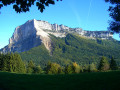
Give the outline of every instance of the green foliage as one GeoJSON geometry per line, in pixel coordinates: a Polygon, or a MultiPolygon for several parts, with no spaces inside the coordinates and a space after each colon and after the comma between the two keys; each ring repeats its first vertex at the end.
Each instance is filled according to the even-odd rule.
{"type": "Polygon", "coordinates": [[[97,72],[97,69],[95,64],[93,62],[91,65],[90,63],[89,70],[91,72],[97,72]]]}
{"type": "Polygon", "coordinates": [[[54,37],[56,36],[51,35],[52,47],[50,54],[43,44],[28,51],[20,53],[21,56],[24,61],[28,61],[32,59],[36,65],[40,65],[42,69],[43,68],[44,68],[49,60],[52,62],[55,62],[61,65],[61,66],[65,66],[69,64],[72,64],[72,62],[75,62],[80,65],[81,64],[83,65],[88,64],[93,62],[94,63],[98,66],[100,61],[99,57],[103,56],[107,57],[109,60],[111,56],[114,56],[116,59],[117,64],[120,66],[120,43],[112,39],[110,40],[103,40],[99,39],[93,40],[81,37],[76,35],[68,34],[67,35],[65,38],[54,37]]]}
{"type": "Polygon", "coordinates": [[[112,21],[110,23],[109,30],[111,30],[111,31],[116,33],[120,33],[120,0],[104,0],[107,2],[111,2],[109,3],[114,4],[110,6],[108,10],[110,13],[111,14],[109,14],[112,19],[112,21]]]}
{"type": "Polygon", "coordinates": [[[26,71],[25,65],[21,58],[19,54],[15,53],[16,54],[10,53],[12,54],[9,53],[5,55],[1,54],[0,57],[0,70],[5,71],[13,72],[20,73],[25,73],[26,71]]]}
{"type": "Polygon", "coordinates": [[[46,73],[49,74],[57,74],[63,72],[61,70],[61,66],[59,64],[55,63],[48,62],[48,64],[46,68],[46,73]]]}
{"type": "Polygon", "coordinates": [[[41,65],[36,66],[34,69],[34,73],[39,74],[43,73],[42,72],[42,70],[40,66],[41,65]]]}
{"type": "Polygon", "coordinates": [[[83,72],[89,72],[90,71],[90,67],[89,64],[85,64],[83,67],[83,72]]]}
{"type": "MultiPolygon", "coordinates": [[[[25,12],[29,11],[30,7],[36,3],[36,6],[39,8],[37,9],[41,11],[39,12],[44,12],[42,11],[46,8],[45,7],[50,5],[51,4],[55,4],[55,1],[53,0],[36,0],[38,1],[34,0],[0,0],[1,1],[0,6],[0,10],[1,8],[1,7],[6,6],[12,4],[13,6],[13,10],[14,8],[17,13],[24,12],[25,12]]],[[[56,0],[58,1],[60,0],[56,0]]]]}
{"type": "Polygon", "coordinates": [[[73,65],[73,69],[74,73],[80,73],[80,66],[75,62],[71,65],[73,65]]]}
{"type": "MultiPolygon", "coordinates": [[[[11,68],[12,70],[10,71],[21,73],[25,73],[26,71],[25,65],[20,56],[20,55],[15,53],[11,59],[10,59],[12,66],[11,64],[12,67],[11,68]]],[[[12,54],[11,55],[12,57],[12,54]]]]}
{"type": "Polygon", "coordinates": [[[101,59],[99,66],[99,70],[101,71],[105,71],[109,70],[110,67],[108,62],[106,58],[106,57],[103,56],[101,59]]]}
{"type": "Polygon", "coordinates": [[[36,65],[40,65],[42,69],[44,66],[45,68],[45,66],[49,60],[51,61],[54,59],[51,59],[51,57],[48,51],[43,44],[39,46],[31,49],[31,50],[24,52],[20,53],[22,60],[25,61],[29,62],[29,60],[32,60],[36,65]]]}
{"type": "Polygon", "coordinates": [[[74,69],[72,64],[71,66],[70,64],[66,66],[65,69],[65,74],[70,74],[74,73],[74,69]]]}
{"type": "Polygon", "coordinates": [[[110,64],[110,69],[113,70],[117,70],[118,68],[116,62],[112,56],[110,64]]]}
{"type": "Polygon", "coordinates": [[[34,71],[35,66],[32,60],[31,59],[28,63],[27,69],[27,73],[33,73],[34,71]]]}

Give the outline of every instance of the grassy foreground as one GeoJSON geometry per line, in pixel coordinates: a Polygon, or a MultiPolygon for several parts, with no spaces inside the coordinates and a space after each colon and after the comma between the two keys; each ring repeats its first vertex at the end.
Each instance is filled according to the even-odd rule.
{"type": "Polygon", "coordinates": [[[39,75],[31,74],[33,75],[25,74],[19,74],[3,72],[0,72],[0,90],[120,90],[120,71],[113,71],[111,72],[106,72],[88,73],[75,74],[69,75],[39,75]]]}

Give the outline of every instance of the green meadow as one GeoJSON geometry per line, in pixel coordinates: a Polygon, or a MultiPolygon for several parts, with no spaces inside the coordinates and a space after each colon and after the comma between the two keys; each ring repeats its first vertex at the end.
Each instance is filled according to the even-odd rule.
{"type": "Polygon", "coordinates": [[[108,72],[93,72],[89,73],[71,74],[67,74],[61,75],[63,74],[54,75],[36,74],[20,74],[4,72],[0,72],[0,90],[120,90],[120,71],[110,71],[108,72]]]}

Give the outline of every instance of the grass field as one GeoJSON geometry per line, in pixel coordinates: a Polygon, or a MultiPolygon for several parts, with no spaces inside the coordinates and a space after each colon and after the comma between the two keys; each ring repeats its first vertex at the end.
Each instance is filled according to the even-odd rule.
{"type": "Polygon", "coordinates": [[[112,71],[110,72],[105,72],[87,73],[76,74],[68,75],[39,75],[31,74],[33,75],[27,74],[19,74],[3,72],[0,72],[0,90],[120,90],[120,71],[112,71]]]}

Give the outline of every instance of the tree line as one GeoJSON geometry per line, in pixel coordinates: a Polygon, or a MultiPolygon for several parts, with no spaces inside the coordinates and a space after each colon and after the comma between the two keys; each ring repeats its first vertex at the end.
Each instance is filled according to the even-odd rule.
{"type": "Polygon", "coordinates": [[[46,64],[45,68],[42,69],[40,66],[41,65],[35,65],[31,59],[28,63],[23,62],[19,54],[16,53],[12,54],[14,53],[9,53],[7,54],[0,54],[0,71],[5,71],[19,73],[35,73],[42,74],[40,73],[45,74],[71,74],[75,73],[88,72],[94,72],[103,71],[114,70],[118,70],[118,67],[114,58],[112,57],[109,63],[107,59],[106,58],[106,57],[103,56],[100,61],[99,65],[97,67],[95,63],[91,63],[84,65],[80,65],[76,63],[78,62],[73,62],[70,64],[63,66],[59,65],[61,64],[53,63],[50,61],[46,64]]]}

